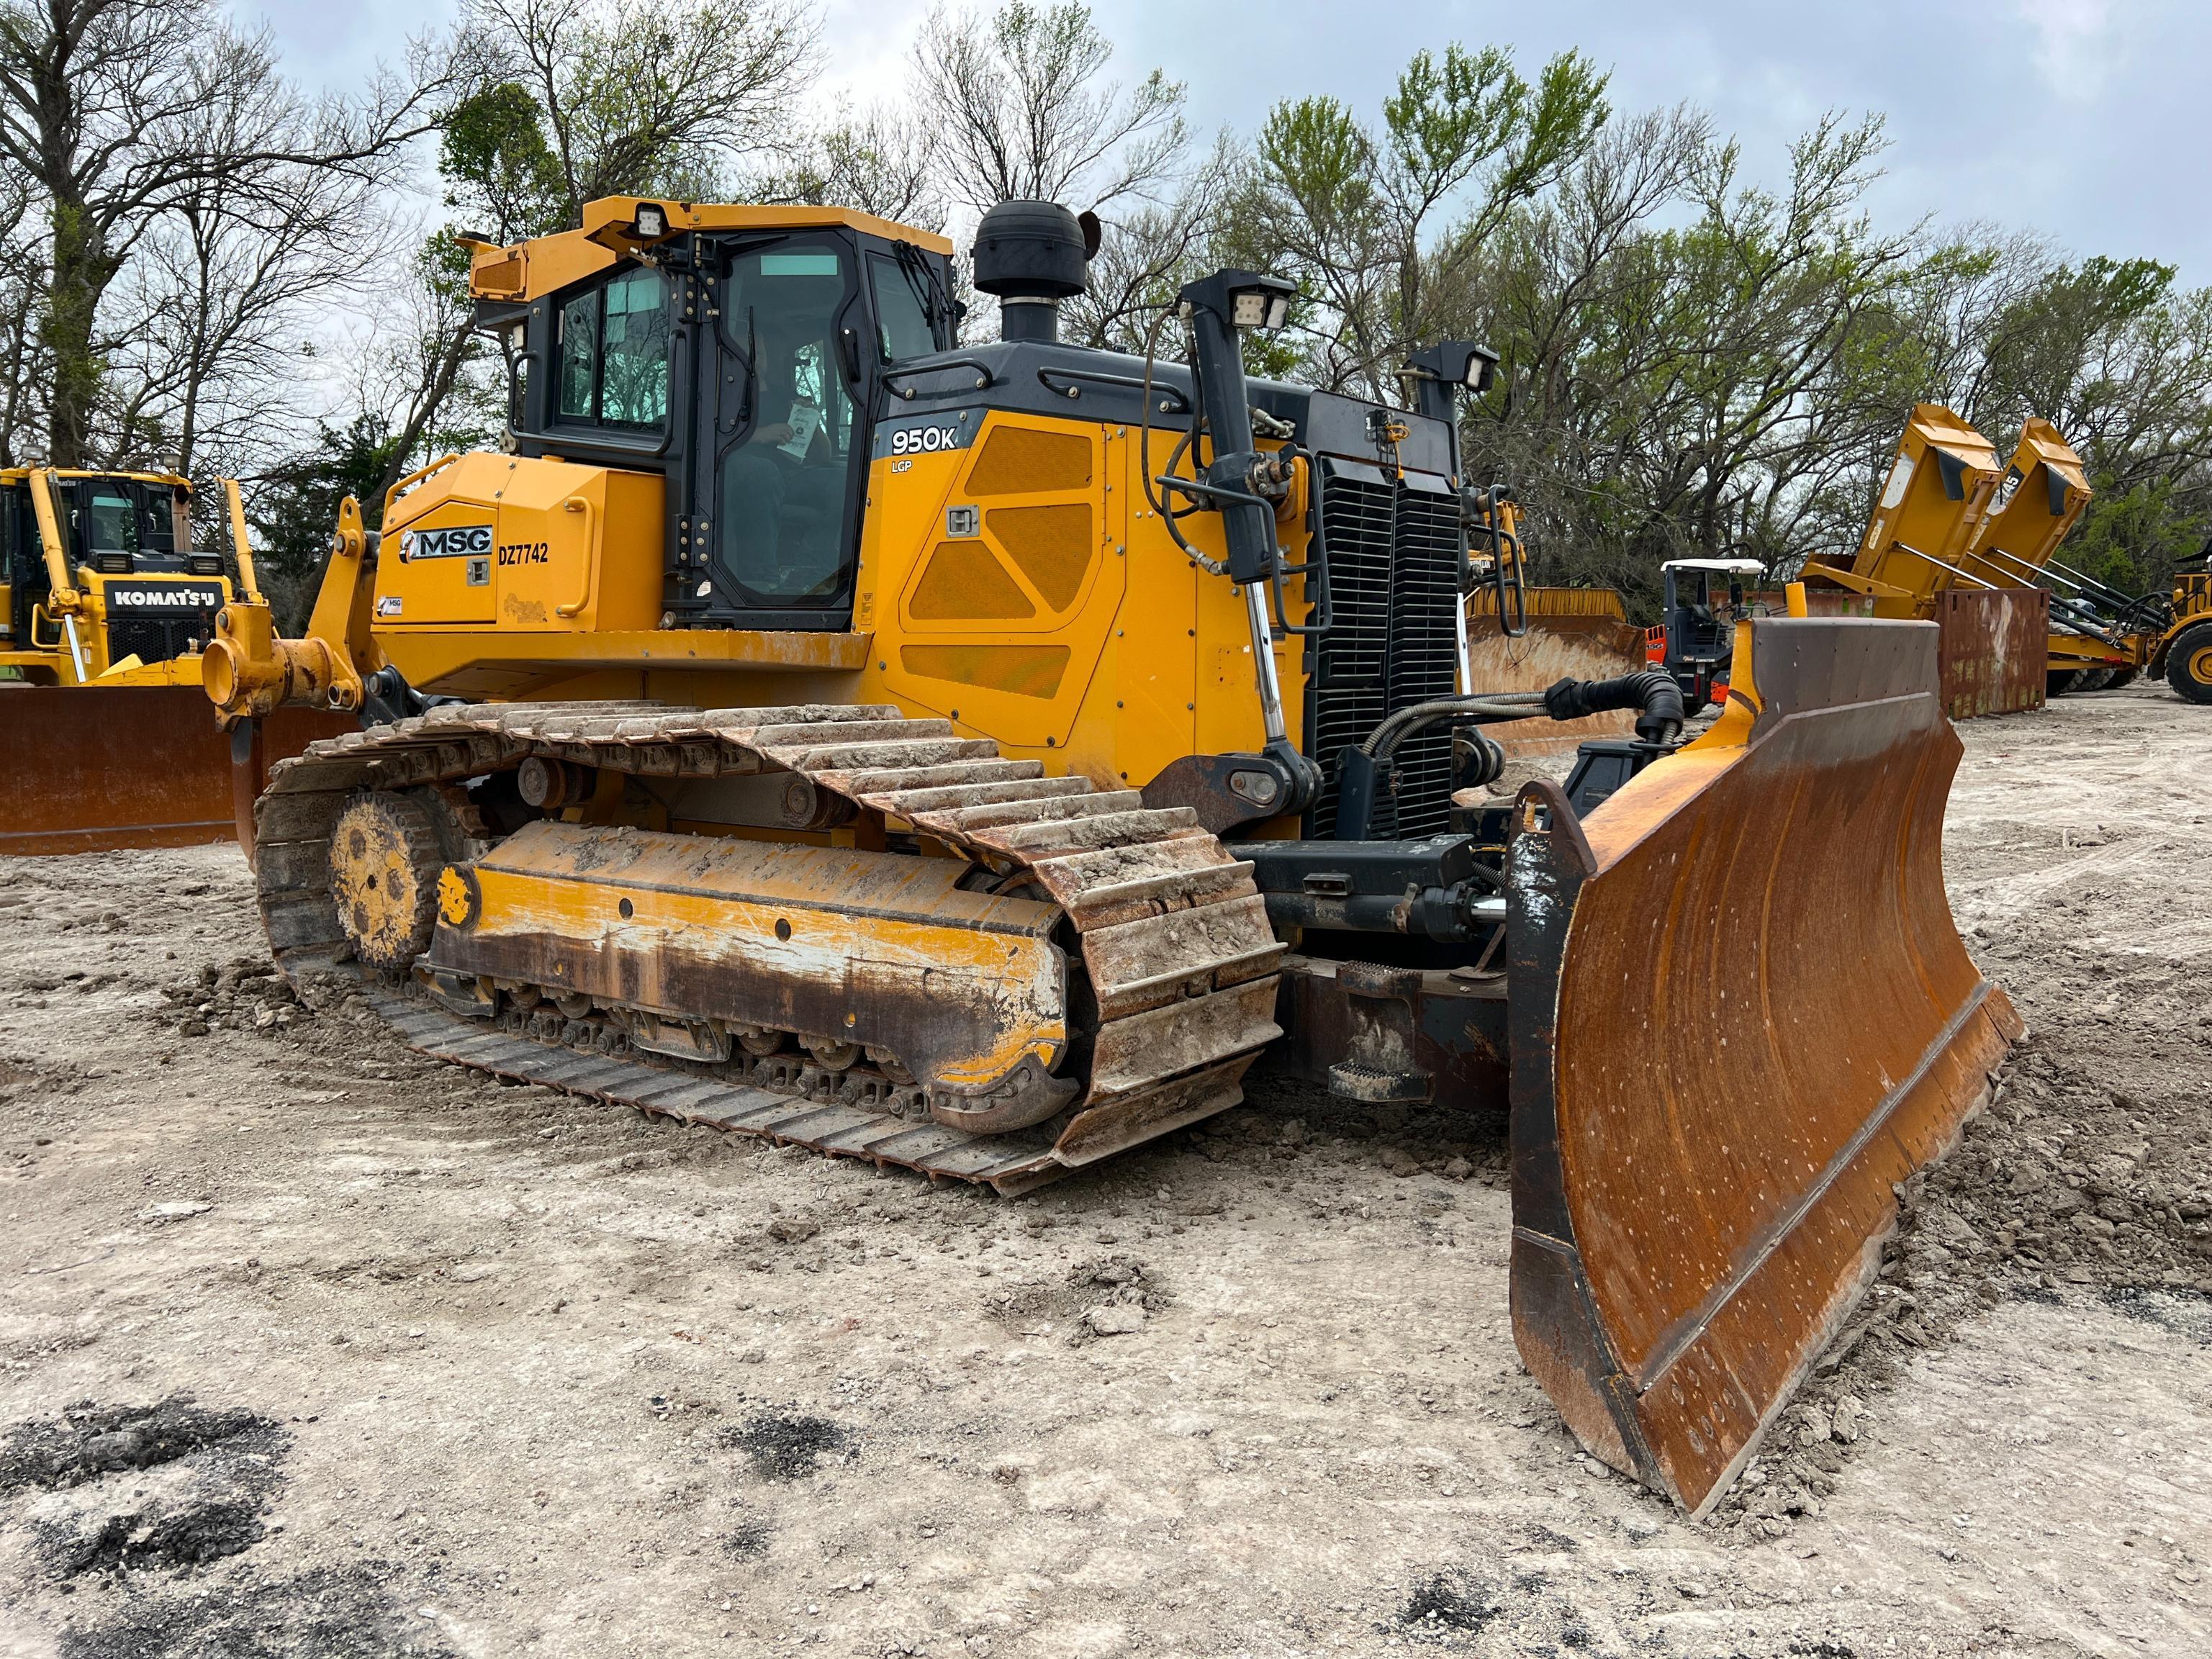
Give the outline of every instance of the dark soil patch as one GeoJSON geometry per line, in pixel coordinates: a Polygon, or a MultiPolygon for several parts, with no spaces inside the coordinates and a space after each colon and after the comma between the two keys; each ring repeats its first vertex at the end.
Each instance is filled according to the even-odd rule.
{"type": "Polygon", "coordinates": [[[113,1514],[90,1534],[53,1543],[49,1553],[61,1577],[72,1578],[86,1573],[188,1568],[241,1553],[264,1536],[255,1502],[207,1502],[161,1514],[113,1514]]]}
{"type": "Polygon", "coordinates": [[[722,1543],[725,1553],[734,1560],[756,1560],[766,1557],[773,1534],[773,1528],[764,1520],[757,1517],[743,1520],[723,1537],[722,1543]]]}
{"type": "Polygon", "coordinates": [[[844,1457],[854,1443],[848,1431],[836,1423],[818,1417],[766,1413],[757,1414],[742,1425],[733,1425],[720,1431],[721,1443],[748,1454],[757,1473],[774,1480],[794,1480],[813,1473],[823,1456],[844,1457]]]}
{"type": "Polygon", "coordinates": [[[1504,1609],[1484,1585],[1452,1575],[1437,1574],[1418,1584],[1395,1619],[1399,1630],[1414,1637],[1474,1632],[1483,1630],[1504,1609]]]}
{"type": "Polygon", "coordinates": [[[282,1444],[282,1431],[272,1420],[240,1409],[213,1410],[200,1407],[182,1395],[147,1406],[98,1406],[88,1401],[66,1408],[59,1419],[34,1419],[17,1425],[0,1444],[0,1496],[32,1486],[50,1490],[75,1486],[112,1473],[152,1468],[212,1447],[273,1452],[282,1444]]]}
{"type": "Polygon", "coordinates": [[[399,1570],[392,1564],[372,1563],[345,1569],[319,1569],[287,1579],[229,1585],[222,1595],[187,1599],[136,1595],[107,1616],[63,1627],[56,1639],[58,1659],[453,1659],[453,1650],[437,1639],[434,1629],[395,1602],[386,1587],[399,1570]]]}

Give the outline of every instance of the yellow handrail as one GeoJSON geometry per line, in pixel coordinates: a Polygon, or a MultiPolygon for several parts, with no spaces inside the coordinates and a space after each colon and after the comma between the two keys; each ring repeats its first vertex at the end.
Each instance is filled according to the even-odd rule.
{"type": "Polygon", "coordinates": [[[250,544],[240,487],[234,478],[223,478],[222,483],[227,501],[234,554],[239,567],[245,599],[249,603],[258,605],[262,600],[250,544]]]}

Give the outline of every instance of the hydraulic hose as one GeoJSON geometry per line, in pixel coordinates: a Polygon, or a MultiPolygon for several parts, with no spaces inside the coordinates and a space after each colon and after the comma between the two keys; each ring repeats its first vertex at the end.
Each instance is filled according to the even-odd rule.
{"type": "Polygon", "coordinates": [[[1545,709],[1554,720],[1566,720],[1612,710],[1635,710],[1639,714],[1635,726],[1638,737],[1647,742],[1667,743],[1677,737],[1686,718],[1681,690],[1671,674],[1661,670],[1648,670],[1610,679],[1588,682],[1562,678],[1541,694],[1545,709]]]}
{"type": "Polygon", "coordinates": [[[1409,705],[1387,719],[1358,746],[1361,751],[1379,760],[1388,760],[1408,737],[1430,726],[1450,720],[1480,723],[1532,718],[1549,712],[1543,700],[1549,693],[1490,693],[1409,705]]]}

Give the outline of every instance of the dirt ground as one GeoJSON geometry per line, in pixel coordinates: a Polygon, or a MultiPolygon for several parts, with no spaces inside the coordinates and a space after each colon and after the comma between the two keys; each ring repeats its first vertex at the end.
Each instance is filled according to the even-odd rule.
{"type": "Polygon", "coordinates": [[[2034,1028],[1959,1155],[1922,1180],[1878,1291],[1729,1504],[1698,1525],[1579,1456],[1511,1346],[1501,1126],[1416,1115],[1375,1125],[1276,1084],[1231,1118],[1015,1203],[654,1122],[418,1060],[343,1002],[295,1006],[263,975],[243,861],[227,848],[0,864],[0,1653],[72,1659],[398,1656],[998,1655],[1003,1659],[1363,1654],[1424,1646],[1480,1655],[2199,1655],[2212,1650],[2212,713],[2146,685],[1969,726],[1948,842],[1960,926],[2034,1028]]]}

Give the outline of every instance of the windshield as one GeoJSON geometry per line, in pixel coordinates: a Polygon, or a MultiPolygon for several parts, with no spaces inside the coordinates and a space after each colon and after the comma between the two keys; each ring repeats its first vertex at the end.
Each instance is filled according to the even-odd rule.
{"type": "Polygon", "coordinates": [[[842,327],[855,289],[849,254],[836,242],[788,240],[732,254],[726,270],[721,307],[726,348],[738,364],[724,392],[735,397],[724,422],[738,434],[720,460],[717,526],[720,573],[744,603],[775,607],[836,603],[848,580],[848,521],[852,507],[857,415],[847,375],[842,327]]]}
{"type": "Polygon", "coordinates": [[[137,515],[135,503],[130,498],[103,490],[89,491],[82,513],[81,530],[87,550],[137,552],[139,547],[137,515]]]}

